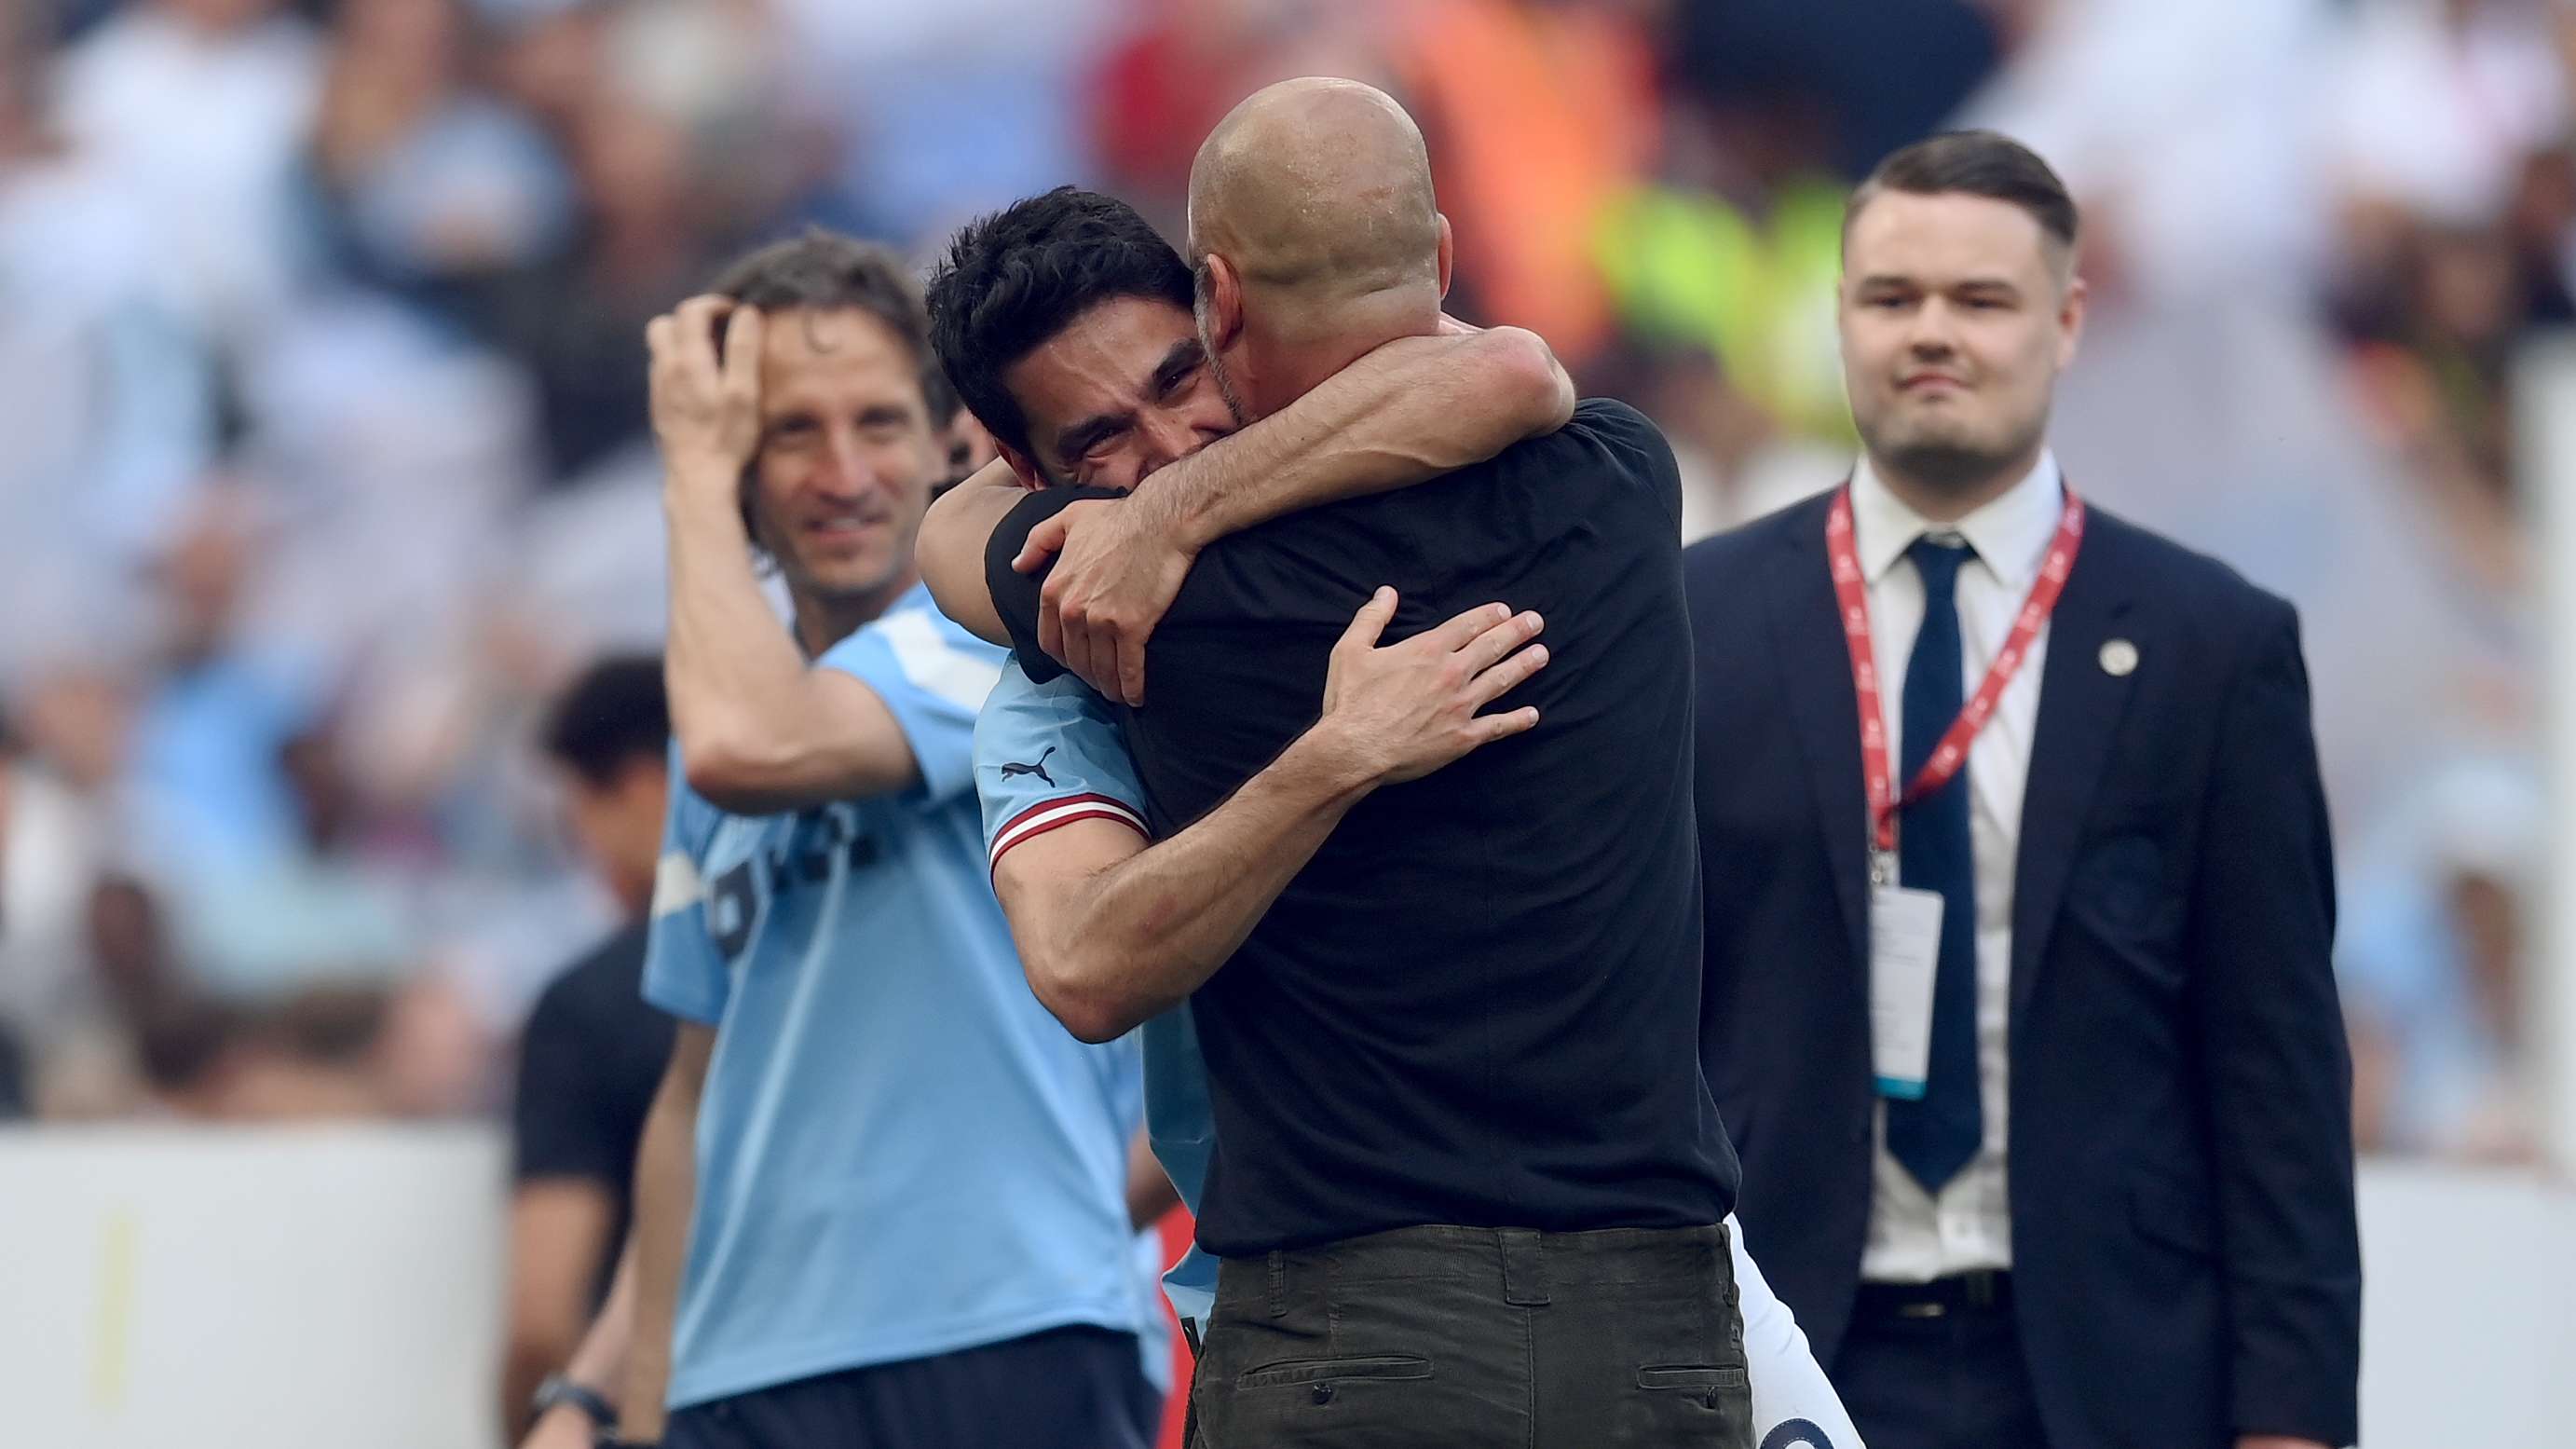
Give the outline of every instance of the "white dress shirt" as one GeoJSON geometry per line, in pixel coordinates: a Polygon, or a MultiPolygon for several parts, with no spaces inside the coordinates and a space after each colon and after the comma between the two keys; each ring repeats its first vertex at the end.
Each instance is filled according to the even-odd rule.
{"type": "MultiPolygon", "coordinates": [[[[2007,1188],[2008,1028],[2012,918],[2019,829],[2049,632],[2044,625],[1989,720],[1972,742],[1968,765],[1976,918],[1977,1035],[1983,1138],[1978,1154],[1933,1197],[1885,1147],[1885,1102],[1876,1111],[1872,1208],[1861,1273],[1868,1282],[1921,1282],[1969,1271],[2011,1267],[2011,1221],[2007,1188]]],[[[1926,607],[1922,577],[1905,556],[1910,545],[1927,533],[1963,539],[1976,553],[1958,572],[1955,599],[1962,634],[1962,700],[1972,697],[2004,644],[2052,543],[2062,510],[2062,478],[2053,454],[2044,453],[2036,467],[2009,491],[1946,528],[1926,521],[1892,493],[1864,457],[1851,484],[1855,547],[1866,581],[1873,648],[1892,766],[1903,760],[1902,699],[1907,667],[1926,607]]]]}

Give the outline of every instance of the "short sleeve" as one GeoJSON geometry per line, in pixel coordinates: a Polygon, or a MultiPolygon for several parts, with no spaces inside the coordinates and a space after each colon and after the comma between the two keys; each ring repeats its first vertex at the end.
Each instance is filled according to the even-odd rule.
{"type": "MultiPolygon", "coordinates": [[[[707,1026],[720,1022],[729,995],[730,981],[723,955],[717,946],[704,867],[714,819],[712,810],[681,785],[676,761],[662,849],[657,865],[649,922],[643,994],[648,1003],[675,1016],[707,1026]]],[[[732,901],[728,908],[745,909],[747,902],[732,901]]]]}
{"type": "Polygon", "coordinates": [[[1117,491],[1092,487],[1055,486],[1036,490],[1020,500],[997,526],[986,551],[987,589],[1031,680],[1047,684],[1065,673],[1062,666],[1039,648],[1037,636],[1041,589],[1053,561],[1033,575],[1021,573],[1011,566],[1036,526],[1075,502],[1123,497],[1117,491]]]}
{"type": "Polygon", "coordinates": [[[922,801],[942,804],[972,787],[973,736],[976,717],[997,678],[1005,652],[969,633],[930,604],[926,594],[918,594],[841,641],[823,655],[820,665],[848,674],[869,687],[892,712],[911,749],[923,783],[922,801]]]}
{"type": "Polygon", "coordinates": [[[1584,435],[1599,445],[1620,470],[1645,488],[1678,530],[1682,508],[1678,462],[1668,439],[1653,422],[1629,405],[1611,399],[1587,399],[1581,402],[1564,435],[1584,435]]]}
{"type": "Polygon", "coordinates": [[[1150,839],[1141,784],[1119,729],[1106,704],[1076,678],[1063,674],[1042,685],[1031,680],[1016,656],[1007,662],[974,730],[974,767],[989,860],[994,866],[1010,848],[1080,819],[1118,820],[1150,839]]]}
{"type": "Polygon", "coordinates": [[[632,1168],[631,1159],[619,1161],[619,1145],[599,1098],[609,1057],[599,1050],[596,1032],[584,1030],[576,969],[556,981],[541,998],[524,1031],[513,1108],[514,1181],[520,1182],[565,1177],[601,1182],[620,1192],[632,1168]]]}

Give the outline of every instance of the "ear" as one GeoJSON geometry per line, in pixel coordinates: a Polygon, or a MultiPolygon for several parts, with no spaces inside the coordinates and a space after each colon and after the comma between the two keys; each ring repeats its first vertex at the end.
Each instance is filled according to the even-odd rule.
{"type": "Polygon", "coordinates": [[[2060,371],[2072,365],[2078,350],[2089,301],[2089,289],[2081,275],[2069,279],[2060,308],[2057,365],[2060,371]]]}
{"type": "Polygon", "coordinates": [[[1446,298],[1452,286],[1454,254],[1453,232],[1449,220],[1444,214],[1438,214],[1438,230],[1437,267],[1439,291],[1442,298],[1446,298]]]}
{"type": "Polygon", "coordinates": [[[1037,490],[1047,486],[1047,480],[1028,455],[1008,444],[995,439],[994,445],[999,455],[1008,465],[1026,489],[1037,490]]]}
{"type": "Polygon", "coordinates": [[[1229,260],[1220,254],[1211,252],[1202,259],[1202,341],[1210,351],[1222,353],[1234,345],[1243,330],[1243,303],[1241,278],[1229,260]]]}

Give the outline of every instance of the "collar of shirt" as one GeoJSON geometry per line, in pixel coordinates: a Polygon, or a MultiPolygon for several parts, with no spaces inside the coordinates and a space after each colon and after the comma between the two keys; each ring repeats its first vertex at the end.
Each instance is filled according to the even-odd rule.
{"type": "Polygon", "coordinates": [[[2037,464],[2010,489],[1951,525],[1937,525],[1923,518],[1890,490],[1864,454],[1856,465],[1851,486],[1855,549],[1869,585],[1878,584],[1918,537],[1947,531],[1963,538],[1993,573],[2010,588],[2026,590],[2033,581],[2052,541],[2062,512],[2062,478],[2052,450],[2044,450],[2037,464]]]}

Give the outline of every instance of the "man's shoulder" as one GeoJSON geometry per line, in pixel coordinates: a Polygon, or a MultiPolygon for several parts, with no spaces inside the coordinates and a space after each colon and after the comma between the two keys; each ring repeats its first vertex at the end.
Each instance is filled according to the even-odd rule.
{"type": "Polygon", "coordinates": [[[649,933],[647,920],[628,922],[565,968],[542,992],[529,1018],[528,1033],[533,1036],[547,1029],[578,1031],[604,1014],[614,1014],[621,1020],[651,1009],[642,1002],[641,990],[649,933]]]}
{"type": "Polygon", "coordinates": [[[2286,599],[2250,581],[2231,565],[2094,504],[2087,503],[2086,536],[2076,566],[2079,573],[2089,564],[2110,572],[2114,583],[2126,586],[2141,599],[2178,613],[2187,623],[2202,631],[2237,636],[2256,634],[2295,624],[2296,610],[2286,599]]]}
{"type": "Polygon", "coordinates": [[[1502,468],[1531,465],[1560,470],[1576,460],[1589,461],[1592,470],[1609,476],[1626,475],[1678,481],[1678,466],[1668,439],[1656,424],[1633,406],[1615,399],[1596,397],[1581,399],[1568,423],[1555,431],[1520,440],[1481,467],[1502,468]]]}
{"type": "Polygon", "coordinates": [[[973,634],[939,609],[926,586],[916,583],[878,614],[826,650],[821,661],[857,672],[853,663],[872,650],[886,649],[909,676],[936,675],[942,670],[970,661],[983,688],[989,691],[992,674],[1009,652],[973,634]]]}
{"type": "Polygon", "coordinates": [[[1705,579],[1740,578],[1741,570],[1783,546],[1815,541],[1821,547],[1826,517],[1839,485],[1810,495],[1763,516],[1690,544],[1683,551],[1685,581],[1696,590],[1705,579]]]}

